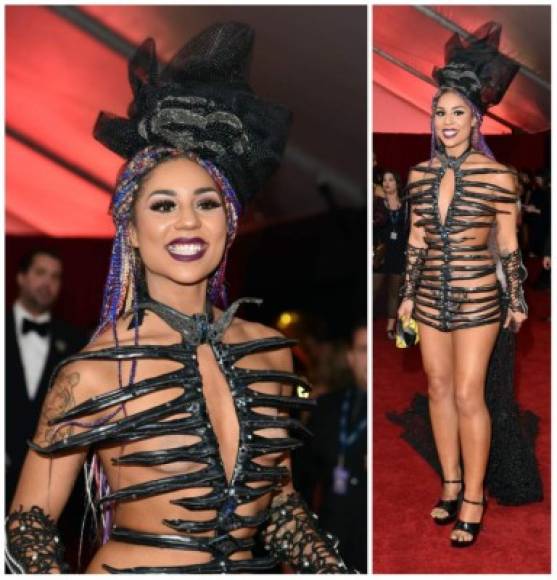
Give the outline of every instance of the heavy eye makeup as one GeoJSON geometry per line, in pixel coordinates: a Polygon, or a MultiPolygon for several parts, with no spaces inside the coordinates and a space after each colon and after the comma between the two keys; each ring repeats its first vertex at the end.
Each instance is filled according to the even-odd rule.
{"type": "MultiPolygon", "coordinates": [[[[223,203],[217,191],[204,189],[203,191],[196,191],[192,200],[193,209],[204,211],[208,211],[223,207],[223,203]]],[[[175,193],[171,193],[159,191],[150,193],[150,197],[154,197],[149,202],[149,209],[159,213],[167,213],[172,211],[177,207],[178,203],[175,193]]]]}
{"type": "Polygon", "coordinates": [[[148,208],[156,212],[162,213],[166,213],[173,210],[176,206],[176,202],[172,199],[160,199],[156,200],[153,200],[150,204],[148,208]]]}
{"type": "MultiPolygon", "coordinates": [[[[461,116],[465,114],[465,113],[464,109],[457,109],[452,112],[456,116],[461,116]]],[[[434,114],[438,117],[444,116],[445,114],[445,110],[443,109],[437,109],[434,114]]]]}
{"type": "Polygon", "coordinates": [[[207,211],[213,210],[219,208],[223,206],[221,199],[216,195],[212,195],[208,196],[204,196],[200,198],[195,200],[195,207],[200,210],[207,211]]]}

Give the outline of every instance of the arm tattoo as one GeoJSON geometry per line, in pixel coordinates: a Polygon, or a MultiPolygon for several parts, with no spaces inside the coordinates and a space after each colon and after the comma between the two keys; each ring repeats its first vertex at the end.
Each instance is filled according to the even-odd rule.
{"type": "Polygon", "coordinates": [[[72,425],[49,425],[50,421],[66,413],[75,406],[74,388],[78,385],[80,378],[79,373],[75,372],[69,373],[61,373],[57,379],[53,388],[48,394],[42,414],[41,421],[44,425],[44,429],[42,442],[49,445],[62,440],[72,435],[74,430],[72,425]]]}

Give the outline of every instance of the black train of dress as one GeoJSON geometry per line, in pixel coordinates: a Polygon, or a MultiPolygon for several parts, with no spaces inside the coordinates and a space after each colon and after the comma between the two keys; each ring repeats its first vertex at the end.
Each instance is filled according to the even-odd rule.
{"type": "MultiPolygon", "coordinates": [[[[503,505],[519,505],[543,500],[542,482],[535,456],[534,445],[538,429],[538,417],[529,411],[520,411],[514,395],[514,367],[515,337],[513,333],[505,328],[500,330],[490,361],[486,383],[486,403],[491,417],[492,427],[492,436],[488,466],[486,476],[486,486],[490,495],[503,505]]],[[[412,446],[433,468],[441,476],[442,474],[431,428],[427,396],[420,394],[416,394],[409,408],[401,413],[391,412],[387,414],[389,420],[403,428],[402,438],[412,446]]]]}
{"type": "Polygon", "coordinates": [[[217,514],[207,522],[183,519],[162,520],[170,534],[149,533],[118,527],[112,527],[111,538],[123,542],[177,550],[200,551],[211,555],[211,561],[195,565],[121,568],[103,565],[109,573],[223,573],[258,572],[269,569],[288,556],[290,564],[304,572],[348,573],[338,554],[333,536],[319,531],[315,520],[295,494],[277,496],[279,502],[251,517],[236,514],[237,507],[279,489],[290,474],[285,466],[262,466],[253,460],[268,453],[289,451],[302,444],[300,438],[290,435],[307,431],[300,421],[286,416],[262,414],[253,408],[269,408],[277,410],[306,409],[315,402],[297,396],[297,388],[310,389],[305,381],[293,373],[270,370],[252,370],[234,366],[238,360],[249,354],[288,347],[297,341],[275,337],[239,343],[223,343],[222,337],[241,302],[261,302],[254,299],[237,300],[215,323],[210,313],[188,316],[153,300],[142,301],[138,306],[139,312],[152,311],[180,334],[182,340],[178,344],[125,346],[80,353],[65,360],[63,364],[77,360],[102,361],[130,361],[144,359],[172,360],[183,365],[177,370],[139,381],[125,388],[118,388],[83,402],[50,423],[60,425],[138,398],[144,395],[180,386],[184,391],[171,401],[67,437],[46,447],[30,444],[39,454],[53,456],[86,447],[117,443],[123,444],[164,435],[193,435],[199,437],[199,442],[180,447],[127,454],[112,459],[114,466],[154,466],[180,461],[191,461],[205,465],[195,472],[165,477],[122,488],[102,498],[101,502],[128,502],[163,493],[194,488],[211,488],[211,493],[170,501],[174,505],[193,510],[214,510],[217,514]],[[198,345],[206,343],[210,346],[218,364],[229,385],[239,423],[239,446],[231,481],[227,480],[215,433],[208,415],[196,353],[198,345]],[[240,528],[263,528],[267,552],[266,556],[239,560],[230,558],[235,552],[250,550],[256,545],[253,537],[237,538],[229,532],[240,528]],[[263,382],[275,382],[293,386],[294,396],[272,395],[256,391],[249,386],[263,382]],[[264,437],[256,432],[267,428],[284,428],[288,434],[283,437],[264,437]],[[214,531],[211,537],[194,535],[206,531],[214,531]],[[266,484],[258,488],[249,485],[258,481],[266,484]],[[186,418],[171,418],[180,413],[188,413],[186,418]]]}

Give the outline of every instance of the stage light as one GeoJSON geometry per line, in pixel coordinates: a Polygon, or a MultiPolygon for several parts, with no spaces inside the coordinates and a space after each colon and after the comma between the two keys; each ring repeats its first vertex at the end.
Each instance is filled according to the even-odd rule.
{"type": "Polygon", "coordinates": [[[280,330],[284,330],[290,326],[297,323],[299,321],[300,317],[298,313],[291,311],[285,311],[278,316],[277,326],[280,330]]]}

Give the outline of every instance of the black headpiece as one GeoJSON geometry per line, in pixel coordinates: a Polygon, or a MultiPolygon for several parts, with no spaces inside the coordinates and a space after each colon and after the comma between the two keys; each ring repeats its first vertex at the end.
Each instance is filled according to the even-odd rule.
{"type": "Polygon", "coordinates": [[[290,112],[282,106],[266,102],[254,94],[247,81],[247,74],[254,41],[254,32],[248,25],[237,23],[215,24],[184,45],[159,74],[154,39],[146,39],[129,61],[129,79],[134,97],[128,109],[128,119],[103,112],[99,114],[94,130],[94,137],[122,157],[129,159],[142,149],[150,145],[163,145],[194,153],[214,163],[230,181],[243,205],[251,198],[278,166],[285,147],[290,118],[290,112]]]}
{"type": "Polygon", "coordinates": [[[498,51],[501,31],[501,25],[495,22],[487,22],[478,29],[473,35],[477,39],[465,43],[456,32],[448,41],[445,47],[445,68],[434,67],[432,74],[440,88],[451,88],[457,90],[465,96],[484,113],[488,107],[499,103],[519,69],[519,65],[498,51]]]}

